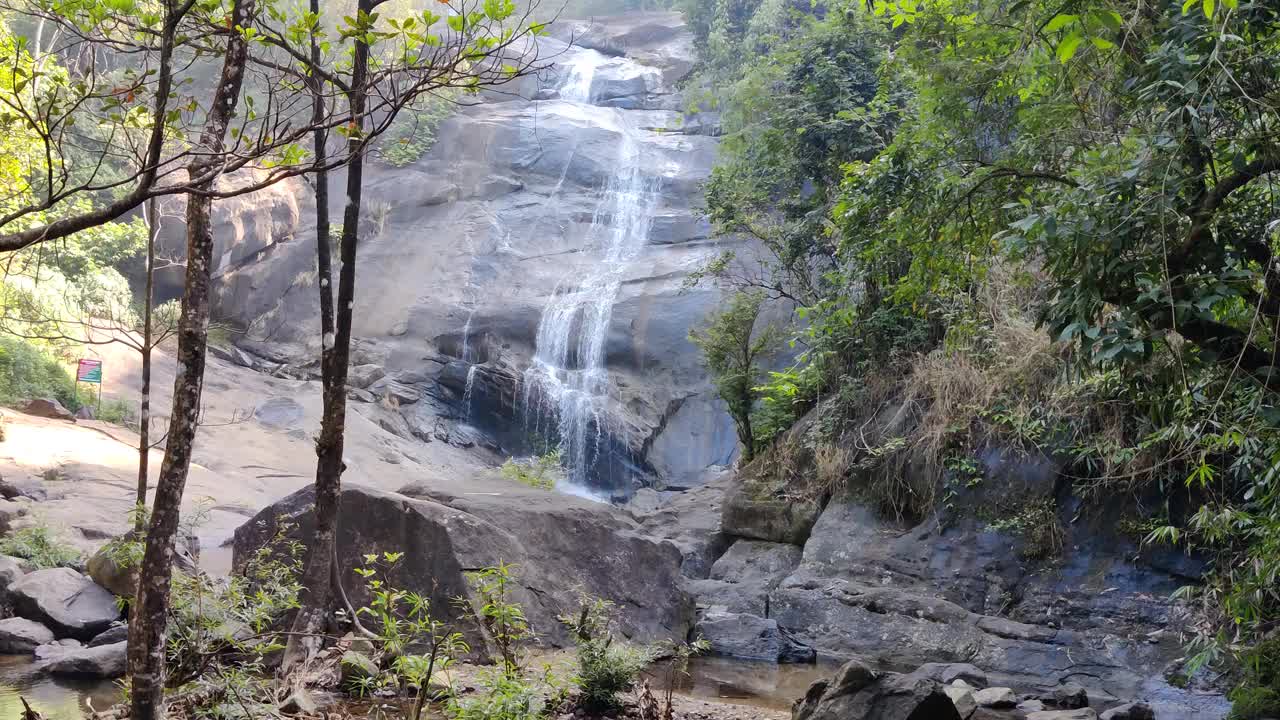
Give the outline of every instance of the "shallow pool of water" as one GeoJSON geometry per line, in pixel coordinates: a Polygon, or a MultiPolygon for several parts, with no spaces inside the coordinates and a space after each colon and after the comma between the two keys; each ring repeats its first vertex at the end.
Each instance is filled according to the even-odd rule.
{"type": "MultiPolygon", "coordinates": [[[[722,657],[703,657],[690,660],[687,674],[676,679],[676,692],[692,697],[788,711],[796,699],[801,698],[814,681],[832,675],[839,664],[820,663],[815,665],[781,665],[765,662],[754,662],[722,657]]],[[[650,684],[656,688],[666,687],[668,675],[667,666],[660,663],[649,672],[650,684]]]]}
{"type": "Polygon", "coordinates": [[[32,660],[25,656],[0,656],[0,718],[15,719],[22,717],[24,699],[47,720],[81,720],[91,712],[91,708],[102,710],[119,701],[121,693],[114,683],[101,681],[80,682],[53,678],[35,671],[32,660]]]}

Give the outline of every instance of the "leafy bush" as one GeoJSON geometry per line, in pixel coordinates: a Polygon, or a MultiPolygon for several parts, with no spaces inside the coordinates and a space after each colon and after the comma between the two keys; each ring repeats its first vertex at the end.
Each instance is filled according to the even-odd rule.
{"type": "Polygon", "coordinates": [[[508,479],[540,490],[553,490],[562,474],[561,470],[562,450],[558,448],[533,458],[519,460],[511,458],[501,467],[501,474],[508,479]]]}
{"type": "Polygon", "coordinates": [[[534,685],[517,674],[500,670],[485,673],[481,680],[482,690],[471,698],[450,697],[445,706],[445,715],[452,720],[539,720],[548,716],[546,704],[534,685]]]}
{"type": "Polygon", "coordinates": [[[1244,680],[1231,692],[1232,708],[1231,719],[1236,720],[1256,720],[1280,715],[1280,635],[1262,642],[1243,655],[1244,680]]]}
{"type": "Polygon", "coordinates": [[[31,343],[17,338],[0,336],[0,404],[11,405],[25,399],[37,397],[50,397],[56,399],[71,410],[78,409],[80,405],[76,393],[75,384],[68,370],[55,358],[31,343]]]}
{"type": "Polygon", "coordinates": [[[619,710],[623,706],[618,694],[631,690],[640,672],[653,660],[652,652],[616,642],[613,633],[616,621],[614,605],[609,601],[597,598],[583,598],[578,615],[561,618],[569,627],[576,641],[578,666],[575,681],[579,689],[579,702],[582,709],[591,714],[609,713],[619,710]]]}
{"type": "Polygon", "coordinates": [[[40,524],[19,529],[0,541],[0,554],[21,558],[29,561],[37,568],[70,567],[78,565],[82,558],[82,553],[74,547],[58,539],[53,531],[46,525],[40,524]]]}

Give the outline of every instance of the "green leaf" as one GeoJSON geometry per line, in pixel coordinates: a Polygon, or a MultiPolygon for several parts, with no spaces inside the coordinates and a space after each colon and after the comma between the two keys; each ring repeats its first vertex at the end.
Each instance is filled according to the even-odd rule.
{"type": "Polygon", "coordinates": [[[1182,14],[1184,15],[1188,14],[1189,10],[1195,5],[1198,0],[1185,0],[1182,6],[1182,14]]]}
{"type": "Polygon", "coordinates": [[[1046,32],[1055,32],[1069,25],[1074,24],[1078,21],[1079,17],[1073,14],[1059,14],[1050,20],[1044,28],[1046,32]]]}
{"type": "Polygon", "coordinates": [[[1065,64],[1071,60],[1075,55],[1081,43],[1084,39],[1082,33],[1078,30],[1074,30],[1066,36],[1058,46],[1056,50],[1056,54],[1057,58],[1061,64],[1065,64]]]}
{"type": "Polygon", "coordinates": [[[1216,0],[1203,0],[1203,11],[1206,18],[1212,19],[1215,13],[1216,5],[1216,0]]]}

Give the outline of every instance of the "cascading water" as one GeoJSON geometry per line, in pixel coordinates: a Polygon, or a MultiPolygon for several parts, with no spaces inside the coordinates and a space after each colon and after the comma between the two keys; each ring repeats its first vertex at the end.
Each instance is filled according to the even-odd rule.
{"type": "Polygon", "coordinates": [[[468,369],[465,382],[463,398],[464,412],[464,419],[470,420],[471,416],[471,411],[472,397],[475,379],[477,372],[477,365],[472,364],[468,369]]]}
{"type": "MultiPolygon", "coordinates": [[[[608,373],[605,366],[606,342],[613,309],[628,267],[646,245],[659,195],[659,179],[642,171],[640,131],[631,126],[623,110],[609,109],[621,136],[614,170],[601,193],[591,224],[587,252],[594,256],[585,275],[579,270],[560,284],[544,308],[537,332],[535,357],[524,375],[524,403],[527,423],[532,418],[533,431],[542,432],[545,423],[553,423],[566,469],[567,491],[588,495],[590,471],[598,456],[601,439],[606,431],[603,411],[608,403],[608,373]]],[[[590,105],[596,69],[610,59],[594,51],[584,51],[569,65],[567,80],[560,90],[561,100],[590,105]]]]}

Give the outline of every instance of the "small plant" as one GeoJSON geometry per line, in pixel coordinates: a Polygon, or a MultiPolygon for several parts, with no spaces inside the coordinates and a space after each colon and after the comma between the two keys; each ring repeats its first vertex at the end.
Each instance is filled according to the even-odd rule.
{"type": "Polygon", "coordinates": [[[558,448],[528,460],[519,460],[511,458],[502,466],[501,471],[503,477],[536,489],[545,490],[553,490],[561,474],[562,450],[558,448]]]}
{"type": "Polygon", "coordinates": [[[404,688],[407,692],[402,694],[408,704],[400,706],[401,716],[407,720],[418,720],[431,696],[430,683],[436,673],[446,671],[458,656],[470,651],[463,636],[432,616],[430,600],[420,594],[395,588],[387,582],[387,574],[403,559],[403,553],[365,554],[363,566],[355,570],[364,580],[372,598],[368,606],[360,608],[357,612],[369,617],[375,629],[381,654],[392,661],[387,669],[354,679],[351,691],[362,697],[380,690],[404,688]]]}
{"type": "Polygon", "coordinates": [[[1045,560],[1058,556],[1062,552],[1065,534],[1057,515],[1057,507],[1052,499],[1043,499],[1029,502],[1011,516],[989,525],[989,529],[1000,532],[1011,532],[1022,537],[1025,544],[1021,553],[1024,558],[1030,560],[1045,560]]]}
{"type": "Polygon", "coordinates": [[[445,715],[452,720],[540,720],[548,716],[548,706],[534,685],[523,678],[518,674],[499,669],[485,674],[480,680],[485,689],[472,698],[463,699],[452,695],[445,706],[445,715]]]}
{"type": "Polygon", "coordinates": [[[653,655],[649,649],[639,649],[615,642],[613,631],[616,621],[616,609],[612,602],[598,598],[582,597],[580,610],[576,616],[567,616],[560,618],[569,628],[576,642],[578,666],[575,681],[579,689],[579,705],[588,713],[597,714],[613,712],[621,709],[622,705],[618,695],[631,689],[641,671],[652,661],[653,655]]]}
{"type": "Polygon", "coordinates": [[[82,558],[81,552],[72,546],[58,539],[53,531],[46,525],[38,524],[19,529],[0,541],[0,554],[26,559],[38,569],[58,567],[72,567],[78,565],[82,558]]]}
{"type": "Polygon", "coordinates": [[[493,659],[507,672],[518,676],[522,672],[525,647],[535,636],[519,604],[512,602],[510,598],[514,579],[515,566],[500,562],[497,566],[468,573],[467,578],[476,597],[475,617],[483,630],[493,642],[496,655],[493,659]]]}

